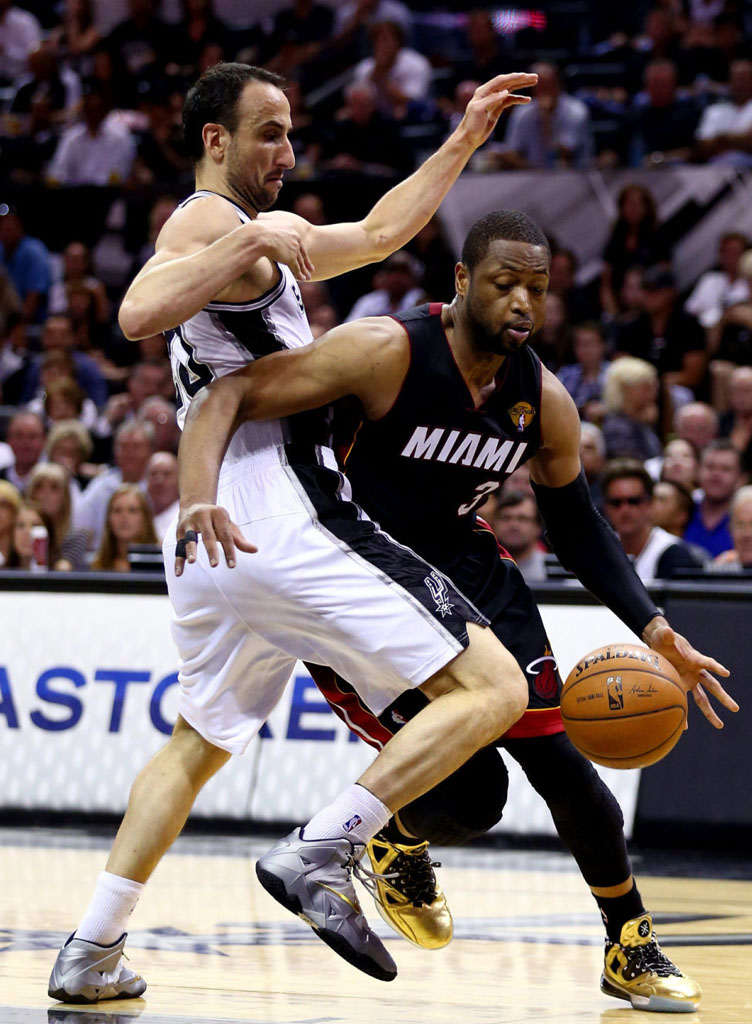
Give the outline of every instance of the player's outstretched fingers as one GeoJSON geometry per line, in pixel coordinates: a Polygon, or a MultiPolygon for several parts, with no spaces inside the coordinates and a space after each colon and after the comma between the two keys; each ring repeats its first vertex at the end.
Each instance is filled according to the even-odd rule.
{"type": "Polygon", "coordinates": [[[474,95],[477,97],[482,97],[492,93],[498,93],[504,89],[510,92],[520,89],[532,87],[538,83],[538,75],[533,73],[521,73],[504,74],[498,75],[488,81],[477,88],[474,95]]]}
{"type": "Polygon", "coordinates": [[[705,692],[700,684],[697,684],[692,690],[693,697],[696,704],[702,713],[714,728],[721,729],[725,726],[713,709],[705,692]]]}
{"type": "MultiPolygon", "coordinates": [[[[733,712],[737,712],[740,709],[738,704],[722,685],[707,669],[703,669],[701,673],[704,688],[724,707],[733,712]]],[[[722,675],[729,675],[729,671],[724,669],[722,675]]],[[[713,671],[720,671],[720,666],[713,671]]]]}

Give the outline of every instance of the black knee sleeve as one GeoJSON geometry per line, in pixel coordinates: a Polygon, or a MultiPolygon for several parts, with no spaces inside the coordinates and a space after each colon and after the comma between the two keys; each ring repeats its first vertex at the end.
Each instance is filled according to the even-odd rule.
{"type": "Polygon", "coordinates": [[[399,823],[411,834],[441,845],[459,845],[479,836],[495,825],[501,818],[507,797],[508,779],[506,767],[498,750],[492,747],[486,747],[479,751],[460,768],[438,785],[399,811],[399,823]]]}
{"type": "Polygon", "coordinates": [[[620,884],[630,875],[631,869],[623,831],[623,816],[618,803],[591,763],[577,752],[563,732],[551,736],[507,741],[504,746],[522,767],[530,782],[547,803],[559,836],[573,855],[588,885],[602,887],[620,884]]]}

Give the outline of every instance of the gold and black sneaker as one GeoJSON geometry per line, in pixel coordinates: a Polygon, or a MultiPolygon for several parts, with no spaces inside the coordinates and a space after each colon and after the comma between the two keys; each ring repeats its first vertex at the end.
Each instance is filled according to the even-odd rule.
{"type": "Polygon", "coordinates": [[[374,872],[368,874],[373,883],[368,886],[374,898],[379,914],[393,929],[415,944],[426,949],[437,949],[449,944],[453,933],[452,917],[445,897],[438,883],[433,869],[441,865],[437,862],[431,862],[427,840],[413,846],[390,842],[380,832],[365,846],[374,872]]]}
{"type": "Polygon", "coordinates": [[[605,994],[629,1001],[633,1008],[646,1011],[681,1012],[692,1012],[699,1008],[701,988],[679,970],[660,948],[653,930],[651,916],[647,913],[627,922],[622,926],[619,943],[606,939],[605,961],[600,987],[605,994]]]}

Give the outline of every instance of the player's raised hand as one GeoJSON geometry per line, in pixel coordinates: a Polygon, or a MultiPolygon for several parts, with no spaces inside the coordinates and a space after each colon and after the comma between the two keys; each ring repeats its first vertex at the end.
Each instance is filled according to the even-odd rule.
{"type": "Polygon", "coordinates": [[[220,506],[204,503],[191,505],[181,512],[176,531],[177,541],[175,556],[175,576],[182,575],[185,563],[192,563],[196,561],[199,534],[204,544],[211,566],[216,567],[219,563],[219,547],[221,547],[228,567],[234,568],[236,561],[236,549],[248,553],[255,553],[258,549],[246,540],[239,528],[230,519],[228,512],[220,506]]]}
{"type": "Polygon", "coordinates": [[[517,90],[533,87],[538,82],[538,75],[530,73],[514,73],[495,77],[477,88],[467,106],[457,132],[466,136],[476,148],[482,145],[492,133],[502,112],[509,107],[530,102],[531,97],[519,94],[517,90]]]}
{"type": "Polygon", "coordinates": [[[727,677],[730,671],[714,659],[695,650],[688,640],[674,631],[664,619],[658,617],[650,622],[643,635],[643,639],[651,648],[664,657],[674,666],[687,690],[691,691],[696,704],[708,721],[716,728],[723,728],[723,723],[714,710],[707,696],[708,691],[724,707],[733,712],[740,710],[738,704],[725,690],[715,675],[727,677]]]}
{"type": "Polygon", "coordinates": [[[255,231],[254,237],[261,240],[264,253],[269,259],[287,265],[297,280],[306,281],[311,279],[314,269],[313,265],[308,255],[300,230],[283,213],[260,214],[253,224],[255,231]]]}

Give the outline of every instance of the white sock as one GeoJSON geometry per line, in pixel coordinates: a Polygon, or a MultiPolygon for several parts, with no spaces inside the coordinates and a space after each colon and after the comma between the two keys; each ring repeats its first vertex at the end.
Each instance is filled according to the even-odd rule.
{"type": "Polygon", "coordinates": [[[113,945],[127,929],[127,922],[137,903],[145,884],[103,871],[99,876],[93,897],[75,933],[76,937],[102,945],[113,945]]]}
{"type": "Polygon", "coordinates": [[[308,840],[344,837],[363,844],[367,843],[391,818],[393,812],[368,790],[357,784],[353,784],[335,799],[331,804],[319,811],[303,829],[303,837],[308,840]]]}

